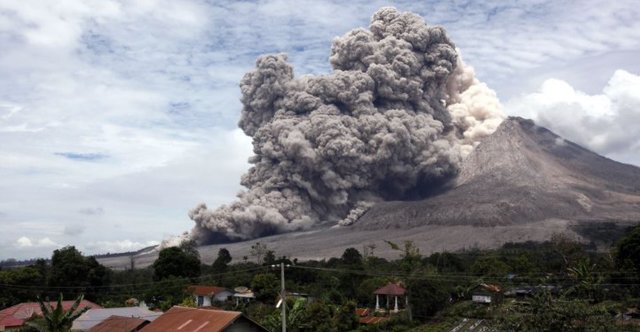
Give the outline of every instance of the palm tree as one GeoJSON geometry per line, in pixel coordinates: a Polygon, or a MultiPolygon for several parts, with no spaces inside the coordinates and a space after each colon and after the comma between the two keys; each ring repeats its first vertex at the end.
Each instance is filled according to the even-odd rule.
{"type": "Polygon", "coordinates": [[[85,307],[77,311],[79,305],[83,299],[83,295],[79,296],[69,310],[64,310],[62,303],[64,295],[60,294],[55,309],[47,302],[43,302],[39,297],[38,300],[42,313],[42,318],[33,320],[26,323],[29,326],[34,328],[40,332],[65,332],[70,331],[73,321],[89,309],[89,307],[85,307]]]}

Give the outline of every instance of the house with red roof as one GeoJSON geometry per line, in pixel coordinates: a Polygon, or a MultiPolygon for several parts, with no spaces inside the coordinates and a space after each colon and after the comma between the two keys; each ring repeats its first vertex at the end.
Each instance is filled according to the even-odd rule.
{"type": "Polygon", "coordinates": [[[89,332],[137,332],[141,330],[145,325],[150,324],[148,320],[140,318],[119,316],[114,315],[107,318],[89,329],[89,332]]]}
{"type": "MultiPolygon", "coordinates": [[[[35,316],[41,316],[42,312],[39,303],[35,302],[30,302],[26,303],[22,303],[0,310],[0,331],[17,329],[23,326],[27,320],[35,316]]],[[[78,311],[86,307],[93,309],[102,307],[88,300],[82,300],[77,309],[78,311]]],[[[76,301],[71,300],[69,301],[62,301],[63,310],[69,310],[76,301]]],[[[54,308],[57,306],[57,302],[53,301],[48,303],[54,308]]]]}
{"type": "Polygon", "coordinates": [[[268,330],[250,319],[240,312],[232,311],[214,310],[210,309],[175,306],[141,329],[142,332],[155,332],[159,331],[170,332],[176,331],[177,332],[266,332],[268,330]]]}
{"type": "Polygon", "coordinates": [[[196,285],[192,285],[187,288],[187,292],[193,296],[196,303],[198,307],[208,307],[212,306],[214,302],[225,302],[231,298],[235,294],[227,288],[214,286],[196,285]]]}

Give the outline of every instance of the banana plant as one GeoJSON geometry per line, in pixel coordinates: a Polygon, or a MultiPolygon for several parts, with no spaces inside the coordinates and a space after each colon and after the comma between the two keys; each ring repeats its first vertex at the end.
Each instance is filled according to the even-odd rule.
{"type": "Polygon", "coordinates": [[[91,308],[87,307],[78,310],[79,305],[83,299],[83,295],[79,296],[73,304],[68,310],[65,310],[62,303],[63,299],[63,295],[61,293],[58,298],[56,308],[52,307],[49,302],[43,302],[38,296],[38,300],[42,313],[42,318],[38,318],[27,322],[27,325],[34,328],[40,332],[66,332],[70,331],[73,321],[85,312],[91,308]]]}

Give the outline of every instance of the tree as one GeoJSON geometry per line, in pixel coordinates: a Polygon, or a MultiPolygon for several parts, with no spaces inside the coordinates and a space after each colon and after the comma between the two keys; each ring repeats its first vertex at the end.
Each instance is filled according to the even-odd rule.
{"type": "Polygon", "coordinates": [[[613,331],[624,331],[623,326],[616,324],[608,308],[601,305],[593,305],[583,300],[569,300],[562,297],[555,299],[547,289],[535,294],[527,306],[504,306],[492,322],[497,331],[613,331]]]}
{"type": "Polygon", "coordinates": [[[154,280],[161,280],[172,276],[175,277],[179,277],[194,278],[199,276],[201,271],[201,264],[199,258],[192,253],[186,252],[181,247],[169,247],[161,250],[158,259],[153,263],[154,275],[154,280]]]}
{"type": "Polygon", "coordinates": [[[346,249],[342,255],[342,260],[344,264],[349,265],[361,265],[363,257],[357,249],[351,247],[346,249]]]}
{"type": "Polygon", "coordinates": [[[60,293],[55,310],[49,303],[43,302],[39,297],[38,300],[42,313],[43,317],[38,319],[33,320],[26,322],[27,325],[36,329],[41,332],[63,332],[70,331],[73,321],[89,309],[89,306],[78,310],[78,308],[84,296],[79,296],[69,310],[64,310],[62,303],[63,299],[63,295],[60,293]]]}
{"type": "Polygon", "coordinates": [[[419,248],[414,242],[409,240],[404,242],[404,247],[402,248],[397,244],[391,241],[385,240],[385,242],[389,245],[391,249],[401,251],[400,258],[400,265],[402,270],[407,273],[411,273],[417,269],[421,266],[421,256],[419,248]]]}
{"type": "Polygon", "coordinates": [[[222,272],[226,271],[228,265],[232,260],[232,258],[229,252],[226,248],[222,248],[218,250],[218,255],[216,259],[212,265],[214,272],[222,272]]]}
{"type": "MultiPolygon", "coordinates": [[[[298,298],[293,301],[293,305],[291,305],[287,312],[286,321],[287,329],[292,332],[303,331],[306,326],[307,317],[306,310],[307,301],[303,298],[298,298]]],[[[278,331],[282,330],[281,310],[274,310],[265,320],[264,325],[271,331],[278,331]]]]}
{"type": "Polygon", "coordinates": [[[262,244],[258,242],[251,246],[250,253],[250,255],[254,257],[256,260],[257,264],[262,264],[266,254],[269,251],[266,244],[262,244]]]}
{"type": "Polygon", "coordinates": [[[341,331],[350,331],[358,327],[358,318],[355,313],[356,307],[356,303],[352,301],[349,301],[344,304],[336,309],[334,316],[335,326],[336,324],[336,330],[341,331]]]}
{"type": "Polygon", "coordinates": [[[450,295],[445,286],[442,284],[434,280],[420,279],[409,280],[407,287],[407,295],[409,299],[409,303],[412,317],[423,321],[431,318],[434,314],[442,309],[447,305],[450,295]]]}
{"type": "Polygon", "coordinates": [[[251,283],[251,287],[255,294],[257,300],[262,301],[269,302],[273,302],[277,296],[279,292],[279,282],[278,278],[274,275],[269,273],[255,275],[251,283]]]}
{"type": "Polygon", "coordinates": [[[86,258],[73,246],[68,246],[54,251],[51,260],[50,285],[53,286],[75,286],[87,286],[87,276],[89,271],[89,267],[86,258]]]}
{"type": "Polygon", "coordinates": [[[615,257],[616,266],[621,269],[624,269],[640,271],[640,225],[632,230],[629,234],[624,237],[616,244],[615,257]]]}
{"type": "Polygon", "coordinates": [[[586,254],[583,246],[578,242],[571,238],[566,235],[560,233],[552,234],[551,241],[551,245],[553,249],[562,259],[562,270],[565,270],[570,267],[575,265],[579,261],[585,258],[586,254]]]}
{"type": "Polygon", "coordinates": [[[508,265],[497,258],[492,256],[487,257],[482,257],[476,260],[471,267],[471,272],[476,275],[480,276],[493,277],[504,277],[512,269],[508,265]]]}
{"type": "Polygon", "coordinates": [[[327,332],[338,331],[335,325],[334,315],[334,311],[332,306],[324,302],[320,301],[316,301],[308,304],[306,308],[307,318],[306,325],[308,325],[312,331],[321,332],[327,332]]]}
{"type": "Polygon", "coordinates": [[[184,241],[180,243],[179,248],[183,250],[182,251],[191,256],[195,257],[200,258],[199,253],[197,247],[198,247],[196,242],[194,239],[190,239],[184,241]]]}
{"type": "Polygon", "coordinates": [[[447,252],[441,253],[434,253],[426,260],[431,264],[436,267],[437,271],[440,273],[446,272],[450,273],[454,273],[465,272],[466,268],[464,263],[461,258],[454,254],[447,252]]]}
{"type": "MultiPolygon", "coordinates": [[[[97,294],[96,289],[110,284],[110,275],[109,270],[102,265],[93,257],[85,257],[73,246],[68,246],[54,251],[52,255],[49,282],[49,286],[68,287],[78,287],[78,292],[93,288],[93,290],[87,293],[87,297],[95,301],[97,294]]],[[[35,267],[39,270],[46,271],[46,265],[43,267],[41,262],[35,267]]]]}
{"type": "Polygon", "coordinates": [[[569,292],[581,297],[585,297],[588,299],[596,302],[600,300],[599,287],[603,280],[602,276],[599,276],[596,271],[596,264],[592,264],[587,260],[583,260],[574,267],[568,268],[568,274],[576,283],[570,288],[569,292]]]}
{"type": "Polygon", "coordinates": [[[0,271],[0,284],[9,285],[19,285],[15,288],[0,287],[0,308],[4,308],[22,302],[29,301],[33,301],[41,291],[41,287],[46,284],[46,274],[42,275],[39,269],[34,266],[27,266],[29,267],[7,269],[7,270],[0,271]]]}
{"type": "MultiPolygon", "coordinates": [[[[263,260],[265,265],[272,265],[276,263],[276,259],[275,252],[272,250],[267,250],[265,254],[264,255],[263,260]]],[[[282,258],[285,259],[285,257],[282,258]]]]}
{"type": "Polygon", "coordinates": [[[192,296],[186,293],[188,281],[181,277],[169,276],[152,284],[151,288],[148,288],[144,295],[145,301],[150,305],[159,308],[164,311],[169,309],[172,306],[181,303],[186,297],[190,297],[192,296]]]}

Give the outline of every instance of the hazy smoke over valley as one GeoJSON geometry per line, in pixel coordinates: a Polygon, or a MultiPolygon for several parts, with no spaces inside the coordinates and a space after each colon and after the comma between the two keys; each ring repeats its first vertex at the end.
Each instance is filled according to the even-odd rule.
{"type": "Polygon", "coordinates": [[[475,79],[473,69],[464,64],[459,53],[443,28],[427,25],[418,15],[400,12],[393,8],[383,8],[373,15],[369,29],[356,29],[333,41],[330,59],[333,71],[328,75],[295,77],[285,54],[260,56],[254,70],[246,74],[240,84],[243,108],[239,125],[253,140],[252,168],[241,179],[246,188],[233,203],[211,210],[203,203],[188,213],[196,224],[191,236],[201,243],[231,241],[308,228],[322,223],[347,225],[353,222],[375,201],[407,199],[429,190],[457,172],[459,164],[481,138],[492,133],[504,117],[495,93],[484,84],[475,79]]]}

